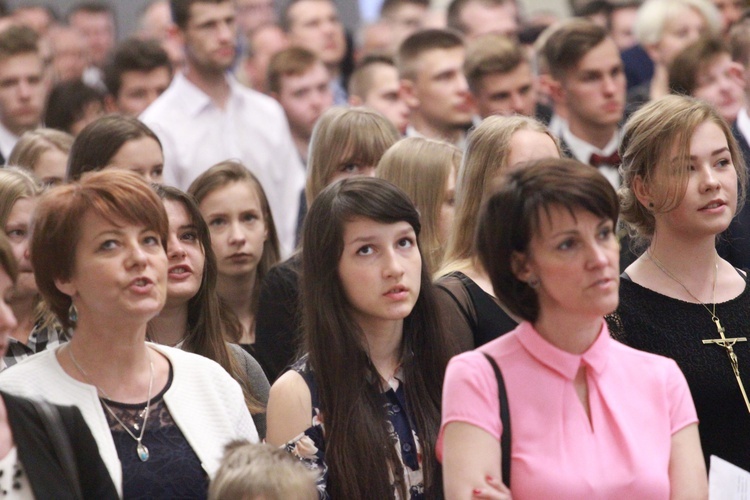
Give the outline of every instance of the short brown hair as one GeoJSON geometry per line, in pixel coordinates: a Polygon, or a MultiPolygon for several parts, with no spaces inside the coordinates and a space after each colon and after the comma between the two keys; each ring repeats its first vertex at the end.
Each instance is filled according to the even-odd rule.
{"type": "Polygon", "coordinates": [[[475,3],[491,7],[498,6],[502,6],[513,1],[514,0],[453,0],[448,6],[446,15],[447,26],[462,33],[466,33],[468,28],[461,19],[461,16],[465,7],[471,3],[475,3]]]}
{"type": "Polygon", "coordinates": [[[464,70],[468,83],[474,93],[478,90],[484,77],[488,75],[507,74],[519,67],[523,62],[528,62],[519,44],[502,35],[491,34],[482,36],[468,44],[464,70]]]}
{"type": "Polygon", "coordinates": [[[745,66],[750,66],[750,20],[747,18],[734,25],[730,31],[729,38],[732,60],[736,62],[739,62],[745,66]]]}
{"type": "Polygon", "coordinates": [[[716,37],[702,37],[683,49],[674,59],[669,67],[669,86],[670,92],[677,94],[692,95],[698,89],[698,77],[702,73],[723,54],[731,55],[727,45],[720,39],[716,37]]]}
{"type": "Polygon", "coordinates": [[[26,26],[18,25],[11,25],[0,32],[0,61],[10,57],[32,53],[39,55],[39,38],[35,31],[26,26]]]}
{"type": "Polygon", "coordinates": [[[318,57],[311,51],[302,47],[296,46],[292,46],[278,52],[271,57],[267,70],[267,87],[270,92],[279,93],[282,88],[282,78],[290,76],[300,76],[305,73],[318,63],[322,63],[318,57]]]}
{"type": "Polygon", "coordinates": [[[416,78],[416,68],[419,58],[426,52],[437,49],[446,50],[465,46],[462,37],[456,31],[445,29],[425,29],[412,34],[404,40],[398,50],[396,60],[396,64],[400,77],[412,80],[416,78]]]}
{"type": "Polygon", "coordinates": [[[377,66],[389,66],[395,68],[395,62],[390,56],[375,54],[370,54],[363,58],[354,70],[349,79],[348,88],[348,92],[350,96],[356,96],[364,100],[372,89],[373,79],[373,72],[377,66]]]}
{"type": "Polygon", "coordinates": [[[552,32],[547,39],[542,48],[542,56],[551,75],[556,79],[561,79],[569,70],[574,68],[586,54],[605,40],[608,35],[606,29],[590,21],[582,19],[573,19],[566,22],[552,32]]]}
{"type": "Polygon", "coordinates": [[[128,171],[112,169],[86,175],[81,181],[52,188],[41,197],[35,212],[34,228],[30,247],[31,261],[38,289],[55,315],[65,329],[74,327],[74,320],[70,317],[69,310],[72,303],[71,297],[58,289],[55,282],[71,279],[75,271],[76,250],[82,232],[81,222],[87,213],[91,212],[109,221],[142,225],[158,233],[165,252],[168,238],[168,219],[163,203],[149,185],[140,176],[128,171]]]}
{"type": "Polygon", "coordinates": [[[677,149],[678,161],[688,164],[691,139],[696,128],[706,122],[714,123],[721,129],[726,139],[737,175],[739,187],[737,213],[741,210],[745,198],[747,173],[741,151],[728,124],[709,103],[693,98],[679,95],[670,95],[644,105],[626,122],[620,147],[622,183],[619,192],[622,209],[622,218],[626,223],[637,247],[649,243],[654,234],[655,226],[654,211],[666,212],[675,208],[681,203],[687,188],[687,169],[677,169],[677,174],[666,176],[661,165],[671,165],[672,150],[677,149]],[[655,196],[654,207],[644,207],[634,194],[633,185],[636,178],[640,178],[645,186],[651,186],[655,196]]]}
{"type": "Polygon", "coordinates": [[[477,225],[476,244],[478,256],[491,281],[497,298],[513,313],[527,321],[535,322],[539,314],[539,301],[535,290],[527,283],[516,276],[513,265],[514,253],[527,254],[532,237],[539,231],[540,221],[544,214],[548,215],[553,207],[561,207],[571,212],[581,209],[589,212],[600,218],[607,218],[614,223],[617,219],[619,210],[618,198],[612,186],[598,170],[574,160],[564,159],[547,159],[534,162],[522,169],[516,170],[495,182],[495,187],[482,207],[477,225]]]}
{"type": "Polygon", "coordinates": [[[110,56],[103,70],[103,80],[109,94],[116,98],[119,96],[122,85],[123,74],[130,72],[150,72],[159,68],[166,68],[171,76],[173,69],[168,54],[156,40],[145,40],[137,38],[130,38],[118,44],[110,56]]]}
{"type": "Polygon", "coordinates": [[[169,0],[172,19],[179,29],[185,30],[190,20],[190,10],[193,4],[199,3],[220,4],[233,2],[233,0],[169,0]]]}

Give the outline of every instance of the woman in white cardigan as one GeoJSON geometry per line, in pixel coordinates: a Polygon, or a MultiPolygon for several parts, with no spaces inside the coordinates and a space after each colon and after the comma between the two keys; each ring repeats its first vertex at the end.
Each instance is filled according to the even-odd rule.
{"type": "Polygon", "coordinates": [[[41,198],[37,211],[30,255],[40,291],[63,325],[75,329],[73,340],[60,348],[35,356],[1,374],[0,387],[7,392],[46,399],[53,403],[78,405],[91,431],[121,496],[205,498],[209,479],[217,470],[225,444],[234,439],[257,441],[257,433],[238,384],[220,366],[200,356],[145,342],[147,322],[159,313],[166,299],[167,259],[165,251],[168,223],[162,202],[144,181],[129,172],[109,170],[88,175],[81,182],[52,189],[41,198]]]}

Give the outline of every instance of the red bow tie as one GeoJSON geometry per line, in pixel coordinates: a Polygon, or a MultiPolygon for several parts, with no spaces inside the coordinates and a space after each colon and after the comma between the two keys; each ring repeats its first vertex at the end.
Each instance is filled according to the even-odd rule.
{"type": "Polygon", "coordinates": [[[590,165],[598,168],[603,165],[608,166],[617,167],[621,162],[620,156],[616,150],[614,153],[608,156],[604,156],[594,153],[591,156],[589,162],[590,165]]]}

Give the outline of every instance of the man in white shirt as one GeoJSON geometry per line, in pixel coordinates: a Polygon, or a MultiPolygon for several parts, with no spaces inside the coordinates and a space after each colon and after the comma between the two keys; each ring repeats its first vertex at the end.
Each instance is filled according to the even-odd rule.
{"type": "Polygon", "coordinates": [[[551,77],[549,85],[553,99],[564,104],[568,113],[568,122],[560,134],[561,146],[571,157],[597,168],[617,188],[621,182],[617,168],[621,162],[617,153],[620,140],[619,125],[622,119],[624,110],[626,81],[618,48],[605,29],[587,20],[576,19],[568,22],[555,31],[548,39],[542,49],[551,77]]]}
{"type": "Polygon", "coordinates": [[[0,165],[5,163],[21,134],[41,125],[47,93],[43,60],[39,51],[38,36],[31,28],[14,25],[0,31],[0,156],[0,165]]]}
{"type": "Polygon", "coordinates": [[[142,114],[141,118],[161,139],[165,158],[164,181],[185,190],[195,178],[214,164],[231,158],[238,159],[257,176],[267,195],[282,246],[282,255],[288,256],[293,249],[298,216],[300,195],[305,183],[305,173],[295,148],[283,110],[275,100],[242,86],[227,73],[235,59],[236,41],[235,8],[231,0],[171,0],[176,35],[184,44],[186,61],[184,71],[176,76],[168,89],[142,114]]]}

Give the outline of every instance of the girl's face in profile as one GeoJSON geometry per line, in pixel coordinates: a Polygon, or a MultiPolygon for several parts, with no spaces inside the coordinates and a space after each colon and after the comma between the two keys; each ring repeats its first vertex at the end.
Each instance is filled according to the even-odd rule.
{"type": "Polygon", "coordinates": [[[365,331],[386,328],[395,322],[399,322],[410,314],[420,294],[422,262],[414,230],[410,224],[404,221],[391,224],[382,223],[366,218],[357,218],[345,223],[343,249],[338,268],[339,278],[350,305],[355,319],[365,331]]]}
{"type": "Polygon", "coordinates": [[[247,181],[236,181],[217,188],[204,197],[200,204],[200,209],[211,233],[212,247],[216,255],[219,275],[236,277],[250,274],[254,272],[263,255],[264,243],[269,235],[259,195],[255,186],[247,181]]]}
{"type": "Polygon", "coordinates": [[[438,223],[439,240],[441,244],[447,244],[452,228],[455,213],[456,169],[452,168],[447,178],[443,200],[440,207],[438,223]]]}
{"type": "Polygon", "coordinates": [[[205,261],[205,257],[198,234],[198,230],[185,207],[181,202],[172,200],[165,200],[164,204],[169,220],[169,229],[167,245],[167,254],[169,261],[167,287],[167,305],[185,304],[198,293],[201,285],[205,261]]]}

